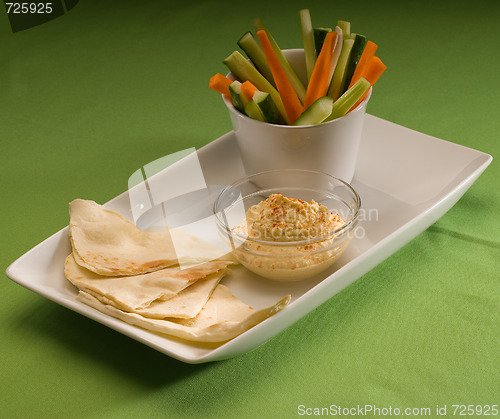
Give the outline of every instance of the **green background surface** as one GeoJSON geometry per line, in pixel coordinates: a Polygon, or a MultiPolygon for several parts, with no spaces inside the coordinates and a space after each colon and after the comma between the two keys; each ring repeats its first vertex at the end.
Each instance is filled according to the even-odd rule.
{"type": "Polygon", "coordinates": [[[310,7],[314,26],[332,26],[338,18],[351,21],[354,30],[379,44],[378,54],[389,68],[377,84],[367,112],[415,130],[489,153],[495,160],[464,196],[443,218],[362,278],[274,338],[253,351],[227,361],[198,365],[183,364],[17,285],[2,274],[0,281],[0,416],[7,418],[46,417],[298,417],[300,405],[314,407],[373,405],[382,408],[435,408],[446,406],[450,416],[454,405],[500,405],[500,246],[499,141],[500,3],[492,0],[446,1],[269,2],[175,1],[81,0],[72,11],[48,23],[13,34],[6,13],[0,13],[1,271],[23,253],[68,224],[67,203],[77,197],[104,203],[126,189],[129,175],[152,160],[189,147],[201,147],[231,129],[229,118],[219,96],[207,88],[209,76],[226,70],[220,61],[235,49],[237,39],[251,27],[252,18],[261,17],[283,48],[301,47],[297,13],[300,8],[310,7]]]}

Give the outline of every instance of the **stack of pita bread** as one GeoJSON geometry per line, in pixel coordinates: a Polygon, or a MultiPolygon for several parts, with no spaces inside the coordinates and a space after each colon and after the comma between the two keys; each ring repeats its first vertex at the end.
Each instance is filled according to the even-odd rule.
{"type": "Polygon", "coordinates": [[[286,296],[270,307],[256,310],[239,300],[220,281],[228,271],[228,266],[236,261],[229,255],[221,256],[220,249],[180,230],[166,230],[162,232],[149,232],[138,229],[135,224],[116,212],[104,208],[93,201],[78,199],[70,202],[70,238],[73,252],[65,260],[65,277],[80,290],[77,299],[102,312],[142,328],[192,341],[207,342],[222,342],[232,339],[285,307],[290,302],[290,296],[286,296]]]}

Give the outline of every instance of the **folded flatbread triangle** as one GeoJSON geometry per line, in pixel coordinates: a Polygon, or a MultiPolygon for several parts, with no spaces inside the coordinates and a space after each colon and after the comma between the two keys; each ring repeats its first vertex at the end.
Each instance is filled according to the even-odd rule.
{"type": "MultiPolygon", "coordinates": [[[[64,269],[66,278],[79,289],[84,289],[103,297],[108,303],[126,311],[138,311],[150,308],[153,303],[164,301],[174,298],[182,291],[196,282],[210,276],[218,282],[224,274],[229,263],[225,261],[211,261],[185,270],[178,267],[171,267],[144,274],[130,276],[114,277],[99,275],[77,264],[72,253],[66,259],[64,269]]],[[[190,310],[186,309],[184,313],[192,313],[193,309],[199,307],[198,312],[210,295],[211,290],[205,297],[197,295],[198,300],[192,298],[188,301],[193,305],[190,310]],[[198,302],[200,298],[204,300],[200,307],[198,302]]],[[[165,317],[171,312],[161,315],[161,307],[157,307],[149,313],[155,317],[165,317]]],[[[196,311],[190,318],[198,313],[196,311]]]]}
{"type": "Polygon", "coordinates": [[[146,318],[138,314],[125,312],[110,305],[104,304],[94,297],[84,291],[80,291],[77,298],[81,301],[103,313],[122,320],[130,324],[135,325],[154,332],[161,333],[191,341],[206,342],[222,342],[232,339],[281,310],[290,302],[290,296],[286,296],[273,305],[262,309],[256,310],[242,302],[236,297],[231,292],[226,286],[219,284],[214,291],[204,307],[197,316],[191,319],[182,319],[168,318],[163,320],[146,318]]]}
{"type": "Polygon", "coordinates": [[[70,224],[69,233],[75,261],[81,266],[100,275],[111,276],[117,276],[136,275],[154,271],[178,264],[184,269],[215,259],[235,261],[234,257],[218,247],[180,229],[167,230],[159,232],[144,231],[115,211],[109,210],[91,200],[76,199],[69,204],[70,214],[70,224]]]}
{"type": "Polygon", "coordinates": [[[76,259],[80,265],[92,271],[102,275],[134,275],[154,271],[177,263],[176,253],[169,232],[148,232],[141,230],[132,222],[126,219],[120,214],[114,211],[108,210],[93,201],[80,199],[76,199],[69,203],[70,219],[70,237],[73,249],[76,255],[76,259]]]}
{"type": "Polygon", "coordinates": [[[187,319],[192,318],[198,315],[210,297],[210,296],[224,275],[224,271],[221,270],[195,282],[184,289],[180,293],[165,301],[157,300],[151,303],[149,307],[132,310],[123,309],[116,304],[116,302],[90,290],[83,288],[79,289],[93,296],[103,304],[112,306],[126,312],[132,312],[148,318],[156,319],[175,318],[182,318],[187,319]]]}

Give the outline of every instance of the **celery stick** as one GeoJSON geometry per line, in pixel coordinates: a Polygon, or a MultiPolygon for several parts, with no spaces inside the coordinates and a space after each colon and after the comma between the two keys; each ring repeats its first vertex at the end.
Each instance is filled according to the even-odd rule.
{"type": "Polygon", "coordinates": [[[321,51],[322,46],[326,37],[327,33],[332,31],[332,29],[330,28],[314,28],[313,30],[313,34],[315,45],[316,54],[319,55],[321,51]]]}
{"type": "Polygon", "coordinates": [[[362,78],[357,82],[339,98],[334,102],[331,115],[324,121],[329,121],[343,116],[351,109],[362,96],[370,87],[370,83],[364,78],[362,78]]]}
{"type": "Polygon", "coordinates": [[[312,26],[311,18],[309,9],[303,9],[299,11],[299,16],[304,50],[306,66],[308,80],[310,80],[317,57],[312,26]]]}
{"type": "Polygon", "coordinates": [[[345,71],[354,42],[354,40],[350,39],[343,39],[342,49],[338,61],[327,95],[331,97],[335,100],[339,98],[343,93],[341,90],[344,84],[345,76],[345,71]]]}
{"type": "Polygon", "coordinates": [[[237,79],[242,82],[249,80],[258,90],[266,92],[270,94],[280,113],[288,124],[289,120],[281,98],[278,92],[260,72],[250,63],[247,60],[240,52],[235,51],[222,61],[235,77],[237,79]]]}
{"type": "Polygon", "coordinates": [[[242,50],[246,53],[248,57],[263,76],[276,88],[273,76],[268,64],[264,53],[261,47],[254,37],[251,32],[246,32],[240,39],[237,43],[242,50]]]}
{"type": "Polygon", "coordinates": [[[341,20],[338,20],[337,25],[338,26],[342,29],[344,37],[344,39],[350,39],[351,37],[351,32],[350,28],[351,26],[350,22],[341,20]]]}
{"type": "Polygon", "coordinates": [[[267,35],[276,54],[280,63],[284,70],[298,97],[302,104],[304,102],[306,91],[306,89],[284,55],[276,42],[272,36],[267,30],[260,19],[256,19],[253,21],[253,25],[256,31],[262,30],[266,31],[267,35]]]}
{"type": "Polygon", "coordinates": [[[337,26],[336,25],[335,31],[337,34],[335,45],[332,55],[331,65],[330,66],[330,70],[327,81],[327,82],[330,87],[334,73],[335,70],[337,66],[340,55],[342,50],[343,42],[343,33],[341,29],[337,26]]]}

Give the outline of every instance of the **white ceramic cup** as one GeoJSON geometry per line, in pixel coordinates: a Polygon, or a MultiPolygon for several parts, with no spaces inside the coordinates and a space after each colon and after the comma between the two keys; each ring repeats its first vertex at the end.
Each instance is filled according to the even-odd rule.
{"type": "MultiPolygon", "coordinates": [[[[347,182],[351,182],[354,175],[357,157],[366,109],[371,93],[371,88],[367,97],[355,110],[342,117],[328,122],[315,125],[301,126],[293,126],[264,123],[250,118],[235,109],[230,100],[223,98],[228,109],[246,173],[248,175],[274,169],[302,169],[320,171],[339,178],[347,182]]],[[[304,53],[302,49],[283,50],[285,55],[301,80],[305,83],[306,75],[304,53]]],[[[234,79],[230,72],[228,77],[234,79]]]]}

